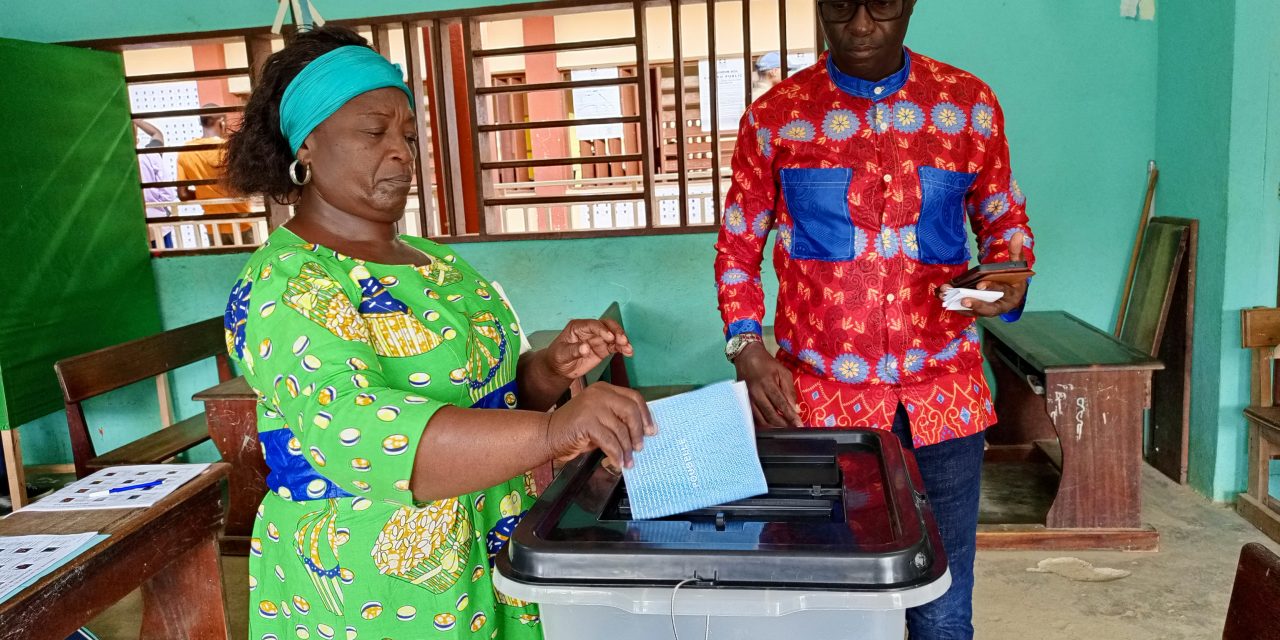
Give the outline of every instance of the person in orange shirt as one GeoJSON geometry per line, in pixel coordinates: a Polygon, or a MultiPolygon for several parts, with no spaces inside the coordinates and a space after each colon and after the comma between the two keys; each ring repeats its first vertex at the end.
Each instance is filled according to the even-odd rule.
{"type": "MultiPolygon", "coordinates": [[[[180,152],[177,159],[177,180],[204,180],[213,179],[222,180],[224,173],[224,152],[221,148],[180,152]]],[[[179,199],[183,201],[235,198],[240,196],[228,188],[223,182],[212,184],[180,187],[178,191],[179,199]]],[[[226,132],[226,116],[222,114],[200,116],[204,137],[189,140],[186,145],[223,144],[226,132]]],[[[251,211],[250,203],[246,201],[218,204],[201,204],[205,214],[239,213],[251,211]]],[[[231,225],[217,225],[224,244],[233,242],[233,231],[231,225]]],[[[252,224],[241,224],[242,237],[247,243],[252,224]]],[[[213,103],[207,103],[202,106],[206,108],[221,106],[213,103]]]]}

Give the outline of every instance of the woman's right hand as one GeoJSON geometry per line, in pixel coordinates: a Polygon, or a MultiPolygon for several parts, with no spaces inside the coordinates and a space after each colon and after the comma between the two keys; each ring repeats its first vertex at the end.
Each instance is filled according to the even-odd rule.
{"type": "Polygon", "coordinates": [[[774,429],[803,426],[798,414],[793,373],[781,363],[759,342],[747,345],[734,361],[738,379],[746,382],[757,429],[764,428],[774,429]]]}
{"type": "Polygon", "coordinates": [[[644,436],[657,434],[657,430],[644,399],[637,391],[600,382],[588,387],[550,415],[546,432],[547,444],[555,459],[568,459],[599,447],[611,461],[620,461],[625,468],[633,467],[633,453],[642,449],[644,436]]]}

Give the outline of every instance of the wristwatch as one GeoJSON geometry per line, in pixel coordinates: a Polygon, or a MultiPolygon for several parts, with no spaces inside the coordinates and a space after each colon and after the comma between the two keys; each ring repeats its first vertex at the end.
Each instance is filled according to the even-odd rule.
{"type": "Polygon", "coordinates": [[[763,342],[762,336],[758,334],[748,332],[738,334],[729,339],[726,345],[725,352],[726,357],[729,362],[733,362],[749,344],[763,342]]]}

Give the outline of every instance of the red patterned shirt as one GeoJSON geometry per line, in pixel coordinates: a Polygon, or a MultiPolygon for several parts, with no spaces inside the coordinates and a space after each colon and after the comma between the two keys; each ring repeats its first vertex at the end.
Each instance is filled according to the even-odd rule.
{"type": "Polygon", "coordinates": [[[1023,195],[1011,174],[1002,113],[991,88],[971,74],[906,50],[901,72],[875,83],[842,74],[826,54],[813,66],[784,81],[751,105],[741,125],[715,265],[720,307],[728,335],[760,331],[765,310],[760,271],[768,234],[777,228],[773,259],[779,282],[775,327],[780,360],[794,372],[801,418],[806,425],[891,427],[898,404],[906,407],[917,447],[978,433],[995,421],[990,395],[983,373],[978,331],[973,319],[943,309],[936,288],[967,270],[971,255],[965,214],[976,237],[980,262],[1007,261],[1010,240],[1019,230],[1026,235],[1022,258],[1034,261],[1023,195]]]}

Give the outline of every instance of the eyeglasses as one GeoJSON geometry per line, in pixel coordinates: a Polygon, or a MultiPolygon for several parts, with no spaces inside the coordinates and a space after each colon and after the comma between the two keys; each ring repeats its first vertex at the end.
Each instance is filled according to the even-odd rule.
{"type": "Polygon", "coordinates": [[[908,0],[820,0],[818,4],[821,18],[826,23],[844,23],[853,20],[857,13],[859,6],[865,7],[872,20],[882,22],[897,20],[904,15],[908,0]]]}

